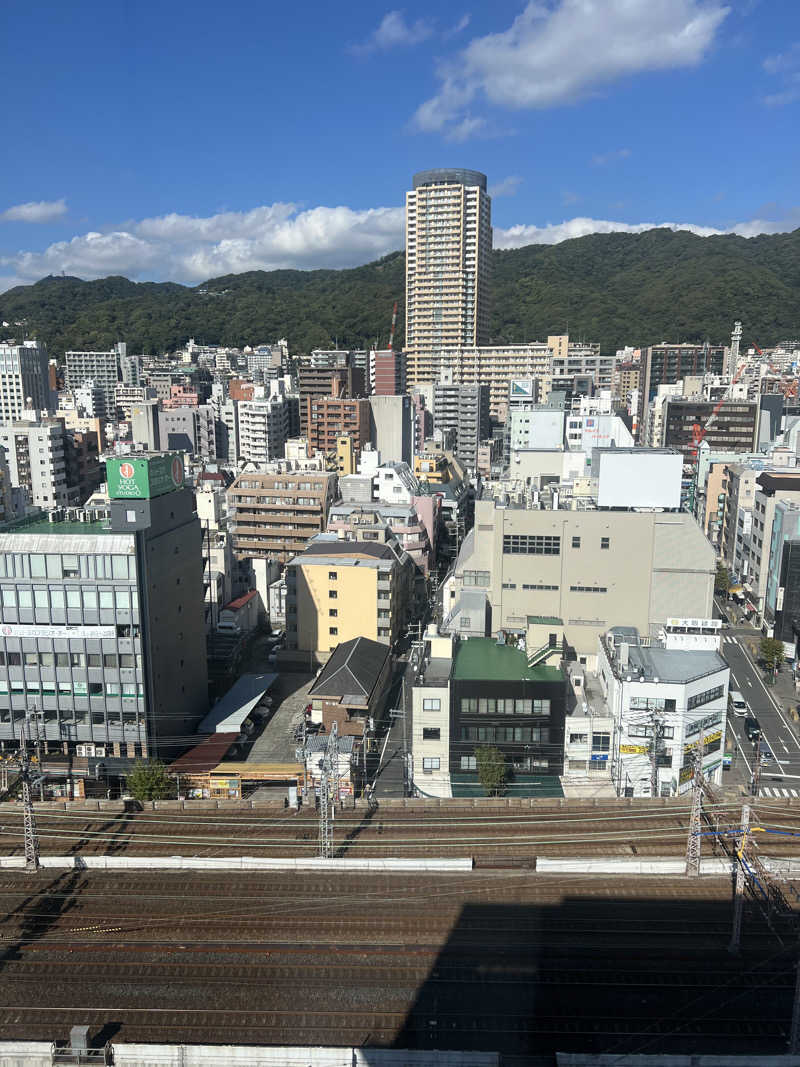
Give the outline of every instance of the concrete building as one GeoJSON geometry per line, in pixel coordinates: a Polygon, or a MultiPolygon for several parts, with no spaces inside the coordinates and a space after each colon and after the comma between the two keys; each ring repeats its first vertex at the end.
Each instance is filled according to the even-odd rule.
{"type": "Polygon", "coordinates": [[[107,460],[110,489],[110,521],[69,522],[47,519],[23,522],[0,534],[0,567],[3,571],[0,647],[0,739],[5,747],[16,745],[22,720],[33,712],[47,749],[94,757],[171,757],[180,753],[207,709],[206,645],[203,621],[201,536],[191,491],[182,487],[182,463],[178,456],[107,460]]]}
{"type": "Polygon", "coordinates": [[[286,568],[287,594],[287,655],[295,654],[298,661],[325,662],[340,642],[362,636],[390,646],[396,641],[410,618],[414,584],[414,564],[409,556],[388,542],[346,541],[333,534],[323,534],[313,539],[306,549],[289,561],[286,568]]]}
{"type": "MultiPolygon", "coordinates": [[[[335,456],[337,452],[337,442],[340,437],[347,435],[351,437],[356,461],[364,446],[370,441],[370,403],[368,399],[332,395],[328,396],[307,396],[304,401],[306,434],[312,451],[321,453],[325,456],[335,456]]],[[[334,381],[333,388],[339,388],[334,381]]]]}
{"type": "Polygon", "coordinates": [[[228,504],[232,530],[234,551],[238,558],[271,557],[285,561],[304,549],[310,537],[325,530],[329,510],[336,493],[336,475],[315,471],[272,473],[245,470],[228,489],[228,504]]]}
{"type": "Polygon", "coordinates": [[[159,439],[159,447],[173,451],[181,451],[191,455],[211,459],[216,458],[216,432],[214,410],[210,405],[180,406],[158,411],[159,439]]]}
{"type": "Polygon", "coordinates": [[[374,448],[387,460],[411,463],[413,452],[413,428],[411,399],[408,394],[398,395],[380,394],[369,397],[370,415],[370,440],[374,448]]]}
{"type": "Polygon", "coordinates": [[[271,382],[268,395],[257,395],[253,400],[240,403],[238,407],[238,457],[249,463],[262,464],[274,459],[283,457],[285,445],[288,435],[288,413],[283,383],[271,382]]]}
{"type": "Polygon", "coordinates": [[[36,341],[27,341],[22,344],[0,343],[0,425],[6,425],[20,419],[27,406],[42,411],[52,411],[54,406],[54,395],[50,388],[50,383],[47,352],[44,344],[36,341]]]}
{"type": "Polygon", "coordinates": [[[370,391],[371,395],[386,396],[392,396],[406,393],[406,357],[404,352],[392,349],[388,350],[372,350],[369,355],[370,367],[369,375],[370,391]]]}
{"type": "Polygon", "coordinates": [[[63,422],[28,409],[25,417],[10,424],[0,426],[0,445],[5,451],[10,486],[24,490],[27,505],[47,510],[67,505],[69,501],[64,437],[65,433],[63,422]]]}
{"type": "Polygon", "coordinates": [[[722,375],[725,371],[726,350],[724,346],[713,346],[662,342],[642,349],[640,365],[640,406],[638,422],[640,439],[648,440],[649,406],[661,385],[674,385],[689,375],[701,377],[707,373],[722,375]]]}
{"type": "Polygon", "coordinates": [[[447,379],[434,384],[434,429],[453,432],[455,436],[454,452],[461,461],[475,469],[478,450],[481,443],[489,435],[489,389],[485,386],[472,386],[455,384],[447,379]]]}
{"type": "Polygon", "coordinates": [[[300,416],[300,433],[304,436],[308,436],[309,424],[309,401],[316,402],[317,398],[337,397],[354,399],[366,396],[366,385],[364,371],[350,364],[339,366],[319,365],[306,361],[300,361],[298,365],[298,385],[300,416]]]}
{"type": "Polygon", "coordinates": [[[695,454],[696,427],[706,428],[704,439],[710,449],[746,453],[752,452],[757,445],[759,408],[757,402],[739,401],[730,401],[723,404],[712,423],[708,424],[716,406],[714,402],[685,399],[667,399],[663,418],[662,445],[680,451],[686,464],[692,464],[695,454]]]}
{"type": "Polygon", "coordinates": [[[509,409],[507,422],[509,450],[533,450],[562,449],[564,445],[566,412],[560,407],[538,406],[532,404],[525,407],[515,405],[509,409]]]}
{"type": "Polygon", "coordinates": [[[396,539],[413,560],[422,575],[427,575],[430,570],[432,555],[432,545],[425,524],[412,504],[375,503],[371,505],[341,502],[332,505],[328,519],[328,532],[340,533],[346,539],[361,538],[380,541],[385,540],[387,532],[396,539]]]}
{"type": "Polygon", "coordinates": [[[554,378],[582,376],[591,378],[595,389],[611,388],[615,360],[613,355],[601,355],[599,342],[571,342],[568,335],[549,335],[547,341],[548,347],[553,351],[552,374],[554,378]]]}
{"type": "Polygon", "coordinates": [[[440,169],[420,172],[413,176],[413,189],[406,194],[406,306],[405,332],[409,366],[415,368],[409,379],[412,385],[421,379],[415,364],[419,352],[435,352],[457,345],[483,345],[488,341],[489,319],[489,276],[492,245],[491,204],[485,175],[475,171],[460,169],[440,169]]]}
{"type": "Polygon", "coordinates": [[[119,342],[109,351],[67,351],[65,356],[66,366],[66,385],[73,392],[88,381],[92,381],[101,394],[100,409],[97,413],[97,417],[114,419],[116,409],[116,387],[120,379],[120,359],[127,356],[126,344],[119,342]]]}
{"type": "MultiPolygon", "coordinates": [[[[757,476],[753,512],[748,573],[745,582],[745,586],[756,609],[758,623],[763,617],[765,609],[771,549],[773,545],[773,523],[778,502],[800,505],[800,472],[762,472],[757,476]]],[[[774,550],[779,551],[776,542],[774,550]]]]}
{"type": "Polygon", "coordinates": [[[67,503],[74,507],[82,506],[103,482],[103,472],[100,460],[101,449],[99,435],[92,431],[65,430],[63,438],[65,471],[67,484],[67,503]]]}
{"type": "MultiPolygon", "coordinates": [[[[487,745],[497,748],[503,755],[508,777],[506,791],[512,796],[542,795],[543,779],[551,778],[554,788],[563,769],[563,743],[566,689],[565,678],[559,667],[544,665],[529,666],[527,655],[518,649],[486,638],[453,638],[430,634],[422,677],[413,690],[412,776],[415,790],[423,795],[444,797],[483,795],[478,779],[475,749],[487,745]]],[[[553,795],[560,795],[560,788],[555,788],[553,795]]]]}
{"type": "MultiPolygon", "coordinates": [[[[498,507],[493,500],[476,500],[474,526],[462,545],[453,573],[443,585],[444,628],[457,634],[460,630],[462,593],[477,594],[489,616],[487,635],[505,631],[525,633],[528,615],[561,619],[566,641],[582,659],[595,657],[597,637],[613,625],[633,625],[646,636],[671,616],[708,618],[711,614],[716,555],[694,519],[686,513],[530,510],[524,507],[498,507]]],[[[472,618],[466,615],[466,628],[473,632],[472,618]]]]}
{"type": "Polygon", "coordinates": [[[624,361],[615,364],[611,386],[616,397],[623,403],[628,403],[633,392],[638,391],[640,383],[640,362],[624,361]]]}

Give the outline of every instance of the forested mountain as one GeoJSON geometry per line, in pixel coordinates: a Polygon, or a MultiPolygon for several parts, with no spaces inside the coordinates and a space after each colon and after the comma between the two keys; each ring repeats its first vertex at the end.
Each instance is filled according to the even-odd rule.
{"type": "MultiPolygon", "coordinates": [[[[599,341],[606,352],[626,344],[641,345],[666,340],[727,341],[735,318],[743,320],[745,341],[766,345],[800,334],[800,231],[746,239],[734,236],[698,237],[690,233],[656,229],[640,234],[591,235],[554,245],[534,245],[493,253],[491,341],[504,342],[545,339],[548,333],[569,332],[573,338],[599,341]]],[[[52,277],[0,294],[0,320],[27,320],[28,335],[44,339],[51,354],[60,355],[69,348],[108,349],[116,340],[127,340],[130,351],[156,354],[182,346],[191,335],[200,343],[242,345],[288,338],[292,354],[303,354],[315,347],[364,347],[387,342],[392,306],[397,299],[401,310],[397,340],[403,341],[404,255],[398,252],[353,270],[255,271],[212,279],[194,288],[171,283],[135,283],[118,276],[87,282],[72,277],[52,277]]]]}

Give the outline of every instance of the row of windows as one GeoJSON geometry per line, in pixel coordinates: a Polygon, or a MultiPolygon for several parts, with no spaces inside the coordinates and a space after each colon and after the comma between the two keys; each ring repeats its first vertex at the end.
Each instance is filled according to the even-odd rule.
{"type": "Polygon", "coordinates": [[[557,591],[559,587],[557,585],[543,584],[529,584],[523,583],[522,589],[530,591],[534,590],[541,591],[557,591]]]}
{"type": "Polygon", "coordinates": [[[468,586],[489,587],[491,579],[490,572],[486,571],[473,571],[465,570],[463,573],[463,585],[468,586]]]}
{"type": "Polygon", "coordinates": [[[55,722],[70,723],[105,728],[107,724],[114,727],[141,728],[146,727],[146,720],[138,710],[124,711],[119,709],[109,708],[107,717],[104,710],[92,711],[81,709],[57,710],[53,708],[39,709],[13,709],[0,707],[0,724],[9,724],[16,719],[18,723],[32,715],[44,723],[55,722]]]}
{"type": "Polygon", "coordinates": [[[674,698],[663,698],[641,697],[631,696],[629,703],[630,710],[655,711],[663,711],[668,713],[676,711],[676,702],[674,698]]]}
{"type": "MultiPolygon", "coordinates": [[[[605,536],[600,538],[600,549],[605,550],[610,549],[610,537],[605,536]]],[[[573,535],[571,542],[572,548],[581,548],[581,536],[577,536],[573,535]]]]}
{"type": "Polygon", "coordinates": [[[10,680],[6,678],[0,678],[0,694],[4,695],[53,696],[57,695],[62,696],[94,697],[103,696],[115,698],[132,699],[145,696],[142,683],[95,682],[42,680],[10,680]]]}
{"type": "Polygon", "coordinates": [[[574,592],[607,593],[607,587],[602,587],[596,586],[590,587],[579,585],[570,585],[570,591],[574,592]]]}
{"type": "Polygon", "coordinates": [[[550,738],[549,728],[543,727],[465,726],[461,726],[461,741],[480,741],[513,743],[520,742],[547,743],[550,738]]]}
{"type": "Polygon", "coordinates": [[[92,611],[103,610],[120,610],[129,611],[138,606],[138,599],[135,590],[121,587],[58,587],[36,586],[30,587],[5,585],[0,588],[0,596],[4,613],[33,608],[49,612],[51,604],[54,610],[62,611],[69,609],[92,611]]]}
{"type": "MultiPolygon", "coordinates": [[[[545,760],[527,757],[526,759],[512,761],[512,766],[515,770],[526,771],[540,771],[549,769],[549,761],[545,760]]],[[[477,761],[475,756],[460,756],[460,769],[463,771],[477,770],[477,761]]]]}
{"type": "Polygon", "coordinates": [[[66,579],[86,578],[90,579],[127,581],[136,579],[136,566],[135,557],[131,555],[104,555],[0,553],[0,577],[66,579]]]}
{"type": "Polygon", "coordinates": [[[65,668],[72,667],[107,668],[112,669],[142,667],[142,654],[91,653],[87,654],[81,652],[0,652],[0,666],[51,667],[65,668]]]}
{"type": "Polygon", "coordinates": [[[512,554],[560,555],[560,536],[538,535],[503,535],[503,554],[512,554]]]}
{"type": "Polygon", "coordinates": [[[714,688],[695,695],[689,698],[686,707],[690,710],[708,703],[722,697],[724,690],[724,686],[718,686],[714,688]]]}
{"type": "MultiPolygon", "coordinates": [[[[632,738],[652,738],[653,734],[653,726],[634,726],[629,728],[628,732],[628,736],[632,738]]],[[[674,727],[668,726],[662,726],[661,731],[661,737],[665,739],[673,739],[675,735],[674,727]]]]}
{"type": "Polygon", "coordinates": [[[504,698],[462,698],[460,704],[461,715],[473,714],[510,715],[550,715],[550,699],[543,700],[504,698]]]}

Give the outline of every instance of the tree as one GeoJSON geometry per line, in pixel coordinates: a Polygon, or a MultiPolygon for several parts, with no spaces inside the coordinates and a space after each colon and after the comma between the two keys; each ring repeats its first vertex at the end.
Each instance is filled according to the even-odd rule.
{"type": "Polygon", "coordinates": [[[727,595],[731,587],[730,573],[723,563],[718,562],[716,566],[715,587],[715,593],[721,593],[727,595]]]}
{"type": "Polygon", "coordinates": [[[175,791],[175,786],[167,774],[164,764],[160,762],[145,763],[141,761],[137,761],[133,769],[127,776],[127,788],[134,798],[140,802],[165,799],[171,796],[175,791]]]}
{"type": "Polygon", "coordinates": [[[761,639],[760,648],[760,655],[766,667],[772,671],[776,671],[785,658],[785,649],[782,641],[774,638],[765,637],[761,639]]]}
{"type": "Polygon", "coordinates": [[[495,746],[483,746],[475,750],[478,778],[483,787],[489,795],[499,795],[502,786],[506,778],[507,769],[503,755],[495,746]]]}

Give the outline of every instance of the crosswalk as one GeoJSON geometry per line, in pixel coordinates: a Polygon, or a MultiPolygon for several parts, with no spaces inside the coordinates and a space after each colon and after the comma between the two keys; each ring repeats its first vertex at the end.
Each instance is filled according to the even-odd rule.
{"type": "Polygon", "coordinates": [[[796,798],[800,797],[800,790],[794,788],[782,787],[760,787],[759,792],[759,796],[771,798],[796,798]]]}
{"type": "Polygon", "coordinates": [[[732,636],[723,635],[722,639],[722,643],[723,647],[727,644],[734,645],[738,645],[739,643],[737,638],[732,636]]]}

